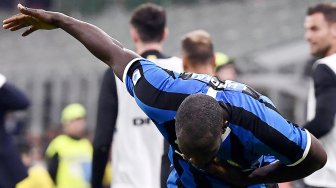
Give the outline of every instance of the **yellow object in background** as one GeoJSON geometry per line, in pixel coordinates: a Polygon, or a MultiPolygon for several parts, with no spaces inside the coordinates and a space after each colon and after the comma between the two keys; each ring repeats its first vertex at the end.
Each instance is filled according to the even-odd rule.
{"type": "Polygon", "coordinates": [[[86,115],[86,111],[84,107],[81,104],[77,103],[73,103],[68,105],[63,109],[62,114],[61,120],[64,125],[72,120],[80,118],[84,118],[86,115]]]}
{"type": "Polygon", "coordinates": [[[52,180],[47,170],[41,165],[37,165],[30,167],[28,171],[28,177],[23,180],[17,184],[15,188],[54,188],[54,185],[52,180]]]}
{"type": "Polygon", "coordinates": [[[106,166],[103,179],[103,186],[106,187],[110,187],[112,179],[112,166],[110,161],[109,161],[106,166]]]}

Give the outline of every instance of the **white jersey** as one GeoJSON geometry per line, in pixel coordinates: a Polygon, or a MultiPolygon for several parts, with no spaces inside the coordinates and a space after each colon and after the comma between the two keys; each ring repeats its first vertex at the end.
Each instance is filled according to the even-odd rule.
{"type": "Polygon", "coordinates": [[[6,81],[6,77],[4,75],[0,74],[0,88],[4,85],[6,81]]]}
{"type": "MultiPolygon", "coordinates": [[[[311,175],[305,178],[304,181],[307,185],[321,187],[325,187],[336,188],[336,125],[332,129],[328,134],[324,136],[319,139],[324,147],[327,153],[328,159],[326,165],[321,169],[317,171],[311,175]]],[[[315,112],[316,100],[314,96],[314,86],[312,81],[310,87],[308,98],[308,102],[307,117],[308,121],[313,119],[315,116],[315,112]]],[[[324,58],[317,61],[315,66],[319,64],[324,64],[328,66],[333,70],[336,76],[336,54],[329,56],[324,58]]],[[[334,122],[336,124],[336,116],[334,122]]],[[[336,92],[335,95],[336,98],[336,92]]]]}
{"type": "MultiPolygon", "coordinates": [[[[135,101],[134,98],[129,95],[123,83],[118,79],[116,79],[119,107],[115,133],[112,144],[112,180],[111,187],[116,188],[160,188],[161,159],[163,152],[163,137],[153,123],[138,106],[135,101]]],[[[183,67],[182,62],[180,58],[174,57],[163,59],[153,59],[148,56],[146,57],[157,63],[160,67],[178,72],[183,72],[183,67]]]]}

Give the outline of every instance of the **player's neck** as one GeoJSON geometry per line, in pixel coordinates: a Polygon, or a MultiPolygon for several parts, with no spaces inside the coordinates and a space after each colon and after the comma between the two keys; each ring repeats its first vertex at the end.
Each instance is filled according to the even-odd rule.
{"type": "Polygon", "coordinates": [[[201,66],[190,67],[190,70],[186,70],[189,72],[194,72],[200,74],[207,74],[213,76],[215,75],[214,70],[212,66],[203,66],[199,65],[201,66]]]}
{"type": "Polygon", "coordinates": [[[156,50],[161,52],[162,50],[162,44],[157,42],[153,43],[139,43],[135,45],[136,49],[136,52],[139,54],[141,54],[147,51],[152,50],[156,50]]]}
{"type": "Polygon", "coordinates": [[[336,44],[333,44],[332,46],[328,51],[326,55],[326,57],[331,55],[336,54],[336,44]]]}

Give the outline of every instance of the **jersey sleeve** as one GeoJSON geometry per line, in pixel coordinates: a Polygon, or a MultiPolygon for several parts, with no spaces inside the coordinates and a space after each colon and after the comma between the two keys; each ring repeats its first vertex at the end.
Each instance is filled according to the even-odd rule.
{"type": "MultiPolygon", "coordinates": [[[[133,85],[132,81],[133,79],[133,74],[132,70],[134,69],[130,69],[133,65],[133,67],[135,66],[139,66],[139,61],[143,59],[141,58],[136,58],[134,59],[128,63],[128,64],[125,68],[123,75],[123,83],[125,84],[126,88],[130,95],[134,97],[133,90],[133,85]]],[[[135,81],[138,78],[134,78],[135,81]]],[[[138,76],[136,75],[134,75],[134,76],[138,76]]]]}
{"type": "Polygon", "coordinates": [[[276,109],[273,105],[270,105],[270,100],[263,95],[262,100],[260,98],[254,98],[248,95],[240,94],[242,95],[232,94],[234,96],[231,102],[232,117],[230,123],[230,127],[235,135],[239,138],[241,144],[251,153],[257,155],[272,155],[274,156],[283,163],[289,166],[293,166],[299,164],[307,155],[310,148],[311,141],[310,134],[307,130],[301,128],[293,123],[286,120],[276,109]]]}
{"type": "Polygon", "coordinates": [[[318,64],[315,70],[313,75],[316,101],[315,114],[314,118],[310,121],[306,123],[304,127],[312,133],[316,138],[320,138],[326,135],[332,130],[335,125],[336,105],[336,96],[335,98],[336,90],[336,75],[330,67],[325,64],[318,64]]]}
{"type": "Polygon", "coordinates": [[[266,128],[266,134],[261,134],[260,139],[261,142],[256,146],[261,147],[256,150],[261,151],[266,151],[273,155],[277,158],[282,162],[288,166],[294,166],[298,164],[305,159],[310,149],[311,141],[310,133],[306,130],[300,127],[293,123],[288,121],[282,117],[279,113],[274,113],[272,118],[276,121],[266,120],[264,123],[270,127],[266,128]]]}
{"type": "Polygon", "coordinates": [[[177,109],[184,99],[191,94],[200,92],[204,84],[198,81],[180,79],[180,74],[160,67],[148,60],[144,59],[136,59],[132,62],[130,62],[127,73],[124,73],[124,83],[126,86],[128,91],[135,99],[138,105],[155,124],[160,124],[174,119],[177,109]]]}

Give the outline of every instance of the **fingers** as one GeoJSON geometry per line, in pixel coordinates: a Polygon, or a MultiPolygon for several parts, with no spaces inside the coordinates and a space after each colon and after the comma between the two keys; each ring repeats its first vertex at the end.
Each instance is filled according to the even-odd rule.
{"type": "Polygon", "coordinates": [[[40,14],[39,15],[39,10],[35,9],[28,8],[23,6],[20,4],[18,4],[18,8],[21,13],[22,14],[19,14],[12,16],[8,18],[3,21],[4,28],[6,29],[11,26],[6,24],[12,23],[15,23],[31,19],[34,17],[38,17],[40,14]]]}
{"type": "Polygon", "coordinates": [[[5,24],[3,26],[4,29],[8,29],[12,31],[18,30],[17,29],[18,27],[23,28],[21,27],[25,27],[21,25],[23,24],[12,22],[11,23],[5,24]]]}
{"type": "Polygon", "coordinates": [[[20,21],[22,19],[27,16],[22,14],[18,14],[13,16],[12,16],[4,20],[3,19],[3,24],[6,24],[20,21]]]}
{"type": "Polygon", "coordinates": [[[20,4],[18,4],[18,8],[21,13],[13,16],[4,20],[3,23],[3,27],[4,29],[8,29],[12,31],[15,31],[23,28],[28,26],[32,26],[31,27],[23,32],[22,36],[26,36],[39,29],[38,28],[36,25],[38,25],[38,19],[35,18],[40,16],[40,11],[42,10],[33,9],[25,7],[20,4]]]}
{"type": "Polygon", "coordinates": [[[30,27],[29,29],[25,31],[22,35],[24,37],[28,35],[37,30],[39,29],[35,27],[30,27]]]}
{"type": "Polygon", "coordinates": [[[32,19],[30,16],[19,14],[21,15],[16,15],[3,21],[3,28],[6,29],[11,29],[9,30],[14,31],[30,25],[32,24],[27,20],[32,19]]]}
{"type": "Polygon", "coordinates": [[[14,25],[9,28],[11,32],[12,31],[15,31],[28,26],[27,24],[16,24],[18,25],[14,25]]]}

